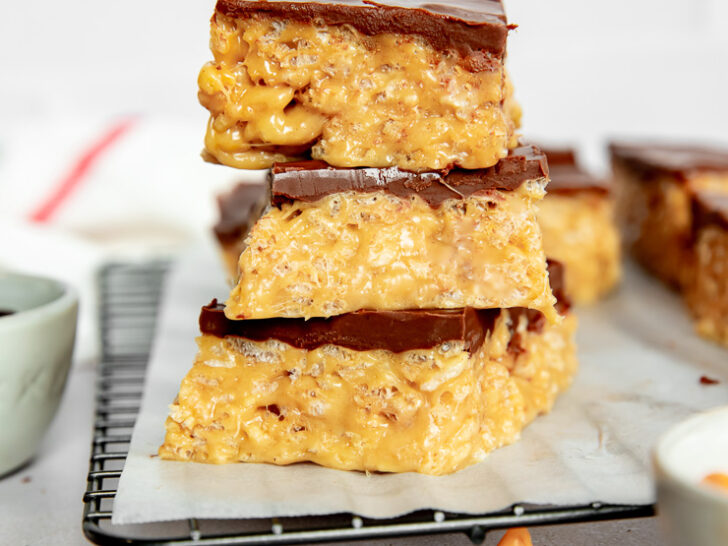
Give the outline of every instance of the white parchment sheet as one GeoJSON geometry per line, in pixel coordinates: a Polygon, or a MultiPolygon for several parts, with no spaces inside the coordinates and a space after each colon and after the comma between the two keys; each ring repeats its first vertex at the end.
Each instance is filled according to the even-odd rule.
{"type": "Polygon", "coordinates": [[[576,504],[598,501],[610,503],[651,503],[654,499],[649,460],[650,449],[661,431],[696,411],[728,403],[728,352],[694,336],[689,319],[676,296],[632,266],[627,269],[622,289],[594,308],[577,309],[580,322],[577,338],[581,368],[572,388],[558,400],[552,412],[527,427],[518,443],[493,452],[483,462],[446,477],[432,477],[415,474],[370,475],[333,470],[307,464],[282,467],[260,464],[209,465],[163,461],[154,456],[163,440],[165,417],[181,381],[192,364],[196,350],[197,322],[200,307],[215,297],[225,300],[227,291],[215,249],[210,245],[181,259],[168,279],[141,409],[113,508],[113,524],[134,523],[192,518],[237,518],[306,515],[346,512],[377,518],[389,517],[424,508],[479,514],[519,503],[576,504]],[[704,374],[722,381],[716,385],[701,385],[699,378],[704,374]]]}

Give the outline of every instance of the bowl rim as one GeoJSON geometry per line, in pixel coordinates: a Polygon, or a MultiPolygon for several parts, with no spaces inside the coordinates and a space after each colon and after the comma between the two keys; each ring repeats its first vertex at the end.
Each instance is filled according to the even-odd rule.
{"type": "Polygon", "coordinates": [[[728,494],[698,482],[686,478],[672,470],[667,462],[669,458],[666,452],[672,444],[681,440],[692,428],[696,424],[717,415],[725,414],[725,418],[728,423],[728,405],[724,405],[697,413],[675,424],[660,436],[653,450],[653,463],[657,474],[656,478],[658,482],[665,479],[689,490],[693,493],[721,504],[728,507],[728,494]]]}
{"type": "Polygon", "coordinates": [[[0,317],[0,331],[13,326],[22,326],[28,323],[34,323],[46,317],[52,317],[78,304],[78,293],[76,289],[68,283],[44,276],[19,273],[8,271],[0,271],[0,278],[5,277],[14,277],[20,279],[27,279],[51,283],[60,289],[60,295],[48,302],[26,310],[16,311],[11,314],[0,317]]]}

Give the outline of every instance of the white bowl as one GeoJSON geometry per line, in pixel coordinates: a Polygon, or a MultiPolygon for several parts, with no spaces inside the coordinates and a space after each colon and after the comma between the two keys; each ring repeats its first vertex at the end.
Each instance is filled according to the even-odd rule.
{"type": "Polygon", "coordinates": [[[65,385],[71,361],[76,329],[78,297],[72,288],[53,280],[23,275],[0,273],[0,310],[14,313],[0,318],[0,419],[2,434],[0,441],[0,476],[19,467],[32,458],[58,407],[65,385]]]}
{"type": "Polygon", "coordinates": [[[654,462],[657,484],[658,513],[666,536],[672,544],[696,546],[728,546],[728,492],[700,483],[709,474],[715,472],[728,473],[728,405],[694,416],[673,427],[660,438],[654,452],[654,462]]]}

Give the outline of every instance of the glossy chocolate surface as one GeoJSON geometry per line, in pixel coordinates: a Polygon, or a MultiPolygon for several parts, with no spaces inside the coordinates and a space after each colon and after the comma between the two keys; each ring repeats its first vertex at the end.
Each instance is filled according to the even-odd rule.
{"type": "Polygon", "coordinates": [[[487,190],[515,190],[528,180],[548,177],[549,171],[544,154],[536,146],[523,145],[510,151],[509,155],[490,168],[474,170],[457,169],[445,173],[437,172],[414,173],[396,168],[333,168],[318,160],[275,164],[270,172],[271,201],[274,206],[296,201],[312,202],[331,194],[347,191],[372,192],[386,191],[404,199],[416,194],[434,208],[438,207],[447,199],[462,199],[487,190]]]}
{"type": "Polygon", "coordinates": [[[269,1],[217,0],[216,12],[233,17],[245,17],[255,14],[262,14],[280,20],[291,20],[310,24],[349,25],[365,35],[372,36],[384,33],[415,34],[424,38],[434,49],[458,51],[462,57],[466,68],[472,71],[494,70],[501,66],[504,57],[508,30],[515,27],[509,26],[500,0],[459,0],[429,3],[412,0],[399,0],[378,2],[354,0],[345,1],[321,0],[314,2],[292,1],[269,1]]]}
{"type": "Polygon", "coordinates": [[[728,149],[675,144],[647,143],[636,144],[622,143],[611,143],[610,148],[611,157],[613,161],[618,161],[633,171],[643,179],[648,180],[657,175],[664,174],[676,176],[684,178],[695,172],[728,172],[728,149]]]}

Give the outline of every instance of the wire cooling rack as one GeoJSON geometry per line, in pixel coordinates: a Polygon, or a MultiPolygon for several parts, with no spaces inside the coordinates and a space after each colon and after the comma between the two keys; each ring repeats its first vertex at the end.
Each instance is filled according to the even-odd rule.
{"type": "Polygon", "coordinates": [[[482,543],[488,531],[508,527],[580,522],[649,516],[654,514],[654,506],[610,505],[596,502],[583,506],[541,506],[515,505],[503,511],[474,516],[427,510],[388,520],[372,520],[348,514],[314,517],[237,520],[196,520],[134,525],[112,525],[110,521],[115,494],[141,400],[145,373],[155,327],[156,313],[168,264],[155,262],[140,265],[116,264],[105,267],[100,274],[100,318],[103,356],[98,371],[94,430],[86,492],[84,497],[83,528],[86,537],[97,544],[124,544],[157,545],[165,544],[204,545],[289,544],[389,538],[416,535],[464,533],[476,544],[482,543]]]}

